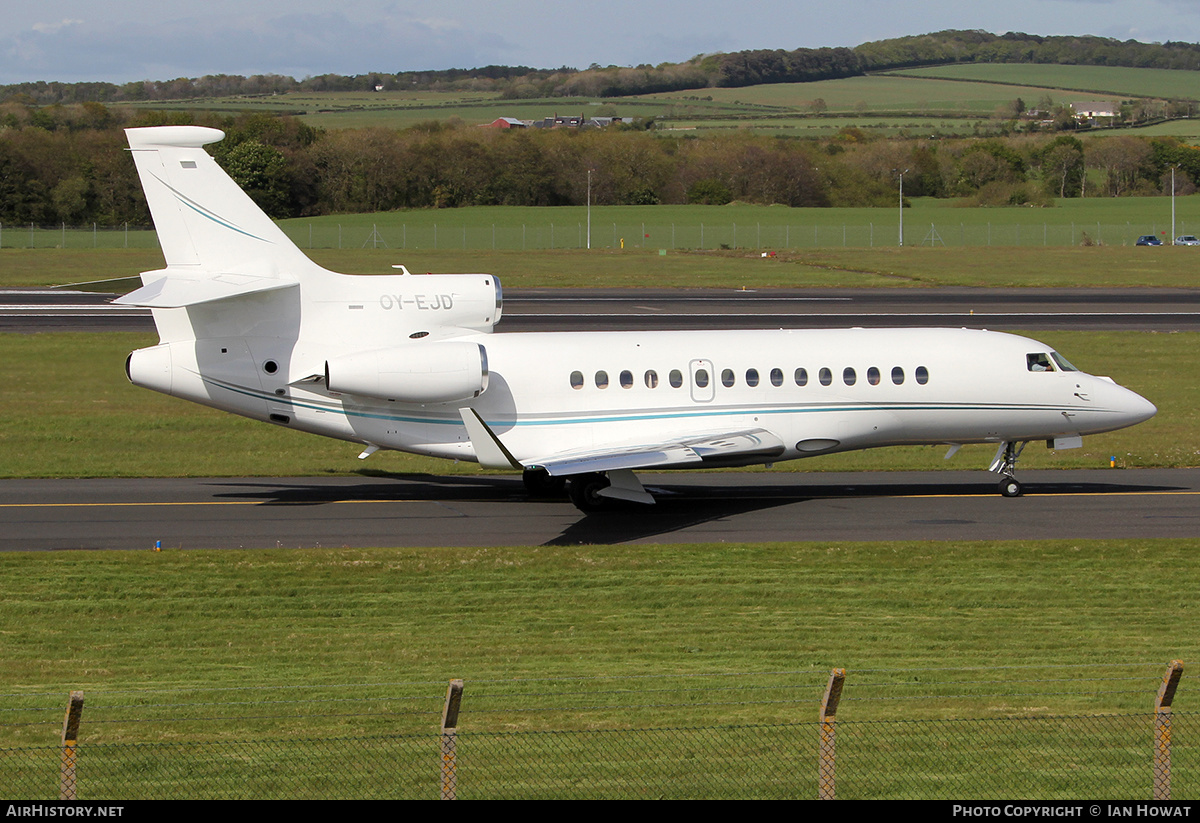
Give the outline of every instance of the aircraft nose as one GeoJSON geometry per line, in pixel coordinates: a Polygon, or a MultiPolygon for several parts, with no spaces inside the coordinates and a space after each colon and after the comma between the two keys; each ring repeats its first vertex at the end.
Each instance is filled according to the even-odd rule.
{"type": "Polygon", "coordinates": [[[1125,412],[1131,419],[1130,425],[1142,422],[1151,418],[1157,414],[1157,407],[1152,403],[1136,393],[1129,390],[1125,412]]]}
{"type": "Polygon", "coordinates": [[[1120,417],[1122,427],[1135,425],[1155,416],[1158,410],[1155,405],[1137,393],[1116,384],[1112,384],[1112,388],[1116,390],[1111,405],[1120,417]]]}

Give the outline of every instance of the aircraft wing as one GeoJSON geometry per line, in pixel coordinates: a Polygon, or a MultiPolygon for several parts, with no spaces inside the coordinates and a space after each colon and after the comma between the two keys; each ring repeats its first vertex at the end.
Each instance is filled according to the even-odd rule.
{"type": "Polygon", "coordinates": [[[628,444],[591,448],[585,451],[552,455],[525,462],[525,466],[545,469],[552,477],[594,472],[658,468],[688,465],[695,467],[741,465],[768,460],[783,453],[785,446],[778,436],[764,429],[751,429],[737,432],[716,432],[685,437],[661,443],[628,444]]]}
{"type": "Polygon", "coordinates": [[[541,468],[554,477],[586,473],[685,466],[700,467],[738,466],[768,461],[784,452],[786,446],[779,437],[767,430],[759,428],[736,431],[716,431],[685,436],[661,442],[619,443],[595,446],[583,450],[554,453],[518,460],[507,449],[473,409],[461,409],[461,413],[482,466],[497,468],[541,468]]]}

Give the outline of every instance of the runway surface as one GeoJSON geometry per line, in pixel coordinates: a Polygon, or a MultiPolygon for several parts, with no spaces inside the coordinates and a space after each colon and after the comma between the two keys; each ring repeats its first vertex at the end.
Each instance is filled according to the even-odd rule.
{"type": "MultiPolygon", "coordinates": [[[[1131,329],[1166,331],[1200,330],[1200,289],[982,289],[932,289],[644,290],[507,290],[498,332],[575,330],[636,329],[916,327],[932,326],[986,328],[994,330],[1084,329],[1104,330],[1131,329]]],[[[148,310],[108,304],[113,295],[46,290],[0,290],[0,331],[19,332],[74,331],[154,331],[148,310]]]]}
{"type": "Polygon", "coordinates": [[[641,543],[912,540],[942,541],[1200,537],[1200,470],[1126,470],[1021,471],[1026,495],[1012,500],[997,494],[995,476],[982,471],[829,474],[767,473],[644,474],[641,478],[658,499],[657,505],[584,516],[565,500],[531,500],[517,477],[468,476],[0,481],[0,550],[151,549],[159,540],[165,549],[313,547],[545,545],[641,543]]]}

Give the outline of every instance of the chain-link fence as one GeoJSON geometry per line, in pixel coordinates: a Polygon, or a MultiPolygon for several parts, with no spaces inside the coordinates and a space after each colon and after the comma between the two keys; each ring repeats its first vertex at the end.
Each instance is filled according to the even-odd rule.
{"type": "MultiPolygon", "coordinates": [[[[1152,750],[1153,718],[1142,715],[851,722],[838,723],[836,797],[840,799],[1070,799],[1093,798],[1153,800],[1152,750]]],[[[458,732],[454,794],[458,799],[603,798],[818,798],[818,722],[783,725],[496,733],[458,732]]],[[[79,799],[294,799],[379,798],[436,799],[441,795],[440,752],[437,734],[311,739],[271,739],[161,743],[109,743],[78,746],[75,767],[75,796],[79,799]]],[[[0,750],[0,794],[7,798],[48,800],[60,797],[61,746],[0,750]]],[[[1196,714],[1176,715],[1171,799],[1200,798],[1200,755],[1196,714]]]]}
{"type": "MultiPolygon", "coordinates": [[[[901,240],[896,222],[858,224],[676,223],[623,223],[592,221],[589,239],[586,221],[507,224],[490,224],[452,219],[407,222],[399,216],[388,222],[372,224],[293,220],[281,223],[284,232],[303,249],[483,250],[515,250],[627,248],[694,250],[737,249],[785,250],[790,249],[895,247],[901,240]]],[[[905,219],[903,242],[906,246],[959,247],[1038,247],[1094,245],[1134,245],[1139,237],[1153,235],[1167,245],[1172,244],[1171,223],[1001,223],[923,222],[905,219]]],[[[0,224],[0,248],[45,249],[154,249],[159,245],[153,228],[129,226],[51,226],[0,224]]],[[[1200,227],[1181,221],[1174,225],[1175,236],[1194,235],[1200,227]]]]}
{"type": "MultiPolygon", "coordinates": [[[[472,684],[454,680],[443,704],[441,728],[433,719],[432,683],[416,706],[389,685],[389,705],[364,714],[346,704],[381,700],[338,688],[335,697],[227,699],[203,703],[138,693],[100,708],[91,743],[79,693],[63,725],[61,744],[0,747],[0,794],[9,799],[53,800],[337,798],[476,799],[525,798],[743,798],[1040,799],[1184,800],[1200,798],[1200,749],[1196,713],[1170,711],[1182,665],[1172,664],[1154,697],[1141,673],[1144,710],[1089,714],[1016,713],[993,705],[990,716],[954,719],[935,717],[963,698],[924,690],[937,706],[884,713],[923,717],[860,720],[837,717],[837,693],[820,700],[812,672],[706,676],[709,682],[617,679],[555,684],[554,693],[536,691],[548,684],[510,681],[479,684],[477,708],[472,707],[472,684]],[[746,722],[688,725],[670,722],[690,715],[793,716],[818,710],[820,718],[805,722],[746,722]],[[716,677],[738,677],[737,685],[710,685],[716,677]],[[349,722],[359,733],[329,733],[349,722]],[[652,715],[667,723],[632,726],[652,715]]],[[[46,735],[49,718],[26,724],[32,705],[3,724],[8,735],[46,735]]],[[[889,687],[887,699],[912,704],[914,696],[889,687]]],[[[869,707],[843,700],[843,715],[869,707]]],[[[1134,679],[1104,673],[1110,684],[1134,679]]]]}

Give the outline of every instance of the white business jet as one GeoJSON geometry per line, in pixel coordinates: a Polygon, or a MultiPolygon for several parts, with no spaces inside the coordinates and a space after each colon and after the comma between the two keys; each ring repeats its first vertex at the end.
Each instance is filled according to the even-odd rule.
{"type": "Polygon", "coordinates": [[[622,501],[653,504],[635,470],[748,466],[852,450],[906,444],[945,444],[994,443],[1002,494],[1021,495],[1014,467],[1025,443],[1040,440],[1057,449],[1079,447],[1082,436],[1127,427],[1154,416],[1156,406],[1107,378],[1084,374],[1043,343],[1013,335],[966,329],[924,329],[492,333],[501,316],[501,284],[488,274],[416,275],[354,276],[330,272],[311,262],[202,149],[225,136],[218,130],[187,125],[126,130],[167,266],[141,275],[143,286],[115,302],[151,308],[161,343],[131,353],[125,370],[135,384],[244,416],[360,444],[363,458],[382,448],[478,463],[487,468],[520,470],[533,493],[565,485],[575,505],[588,512],[622,501]]]}

